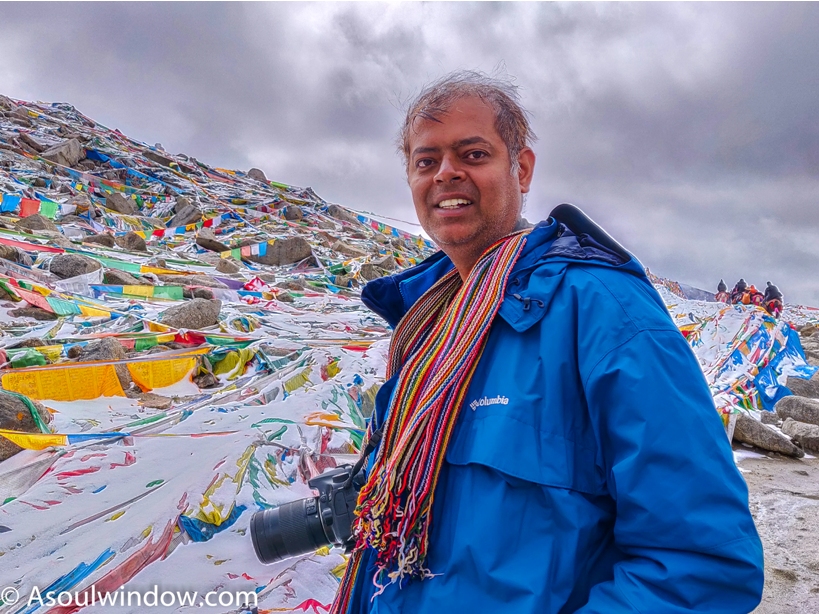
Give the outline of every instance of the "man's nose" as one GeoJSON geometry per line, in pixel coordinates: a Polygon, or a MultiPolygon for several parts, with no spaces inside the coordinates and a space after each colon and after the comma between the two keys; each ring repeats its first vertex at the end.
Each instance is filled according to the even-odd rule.
{"type": "Polygon", "coordinates": [[[435,176],[435,181],[438,183],[443,183],[463,180],[465,175],[460,165],[460,162],[456,156],[448,155],[444,155],[441,161],[438,171],[435,176]]]}

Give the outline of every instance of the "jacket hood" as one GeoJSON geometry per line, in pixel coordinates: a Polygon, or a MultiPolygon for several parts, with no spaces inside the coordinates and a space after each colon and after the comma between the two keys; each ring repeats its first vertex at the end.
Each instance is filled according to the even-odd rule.
{"type": "MultiPolygon", "coordinates": [[[[650,285],[640,262],[576,206],[563,204],[552,210],[548,219],[534,226],[509,278],[504,299],[499,313],[515,330],[523,331],[542,317],[567,268],[574,264],[581,264],[617,268],[641,278],[650,285]]],[[[443,251],[439,251],[416,266],[397,274],[370,281],[362,291],[362,300],[367,307],[382,317],[394,328],[407,311],[437,280],[455,266],[443,251]]]]}

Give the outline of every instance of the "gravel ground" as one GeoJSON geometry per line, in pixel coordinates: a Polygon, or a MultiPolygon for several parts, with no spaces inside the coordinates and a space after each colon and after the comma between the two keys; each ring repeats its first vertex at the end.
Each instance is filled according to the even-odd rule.
{"type": "Polygon", "coordinates": [[[748,484],[750,505],[765,550],[765,581],[762,601],[753,614],[796,614],[819,613],[819,458],[797,460],[771,454],[771,457],[745,458],[739,462],[739,467],[748,484]]]}

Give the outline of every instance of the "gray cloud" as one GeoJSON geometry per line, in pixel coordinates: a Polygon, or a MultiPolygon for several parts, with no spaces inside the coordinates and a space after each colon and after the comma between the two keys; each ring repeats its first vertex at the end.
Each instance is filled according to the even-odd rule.
{"type": "Polygon", "coordinates": [[[516,78],[538,134],[536,179],[526,208],[529,219],[545,217],[553,206],[566,200],[580,205],[659,274],[712,290],[721,276],[730,284],[741,276],[762,285],[767,278],[779,284],[790,300],[819,305],[819,281],[815,275],[819,225],[819,71],[819,7],[815,4],[525,4],[505,3],[399,4],[99,4],[4,4],[0,4],[0,92],[19,98],[70,102],[89,116],[132,137],[223,166],[246,169],[257,165],[275,180],[312,187],[328,200],[409,220],[415,220],[401,162],[393,150],[403,102],[426,83],[457,67],[493,70],[501,61],[516,78]]]}

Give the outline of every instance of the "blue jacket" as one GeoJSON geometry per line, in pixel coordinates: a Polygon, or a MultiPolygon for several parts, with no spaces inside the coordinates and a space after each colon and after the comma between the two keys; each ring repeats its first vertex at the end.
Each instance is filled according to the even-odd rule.
{"type": "MultiPolygon", "coordinates": [[[[763,550],[749,511],[747,487],[733,462],[731,449],[697,360],[644,273],[642,266],[579,210],[563,204],[533,230],[508,282],[505,296],[461,410],[437,486],[427,563],[435,578],[389,585],[375,598],[373,552],[366,550],[349,613],[441,614],[451,612],[515,614],[640,612],[650,614],[702,612],[746,614],[760,602],[763,584],[763,550]]],[[[453,264],[440,251],[413,269],[369,283],[363,291],[364,302],[394,326],[418,298],[453,264]]],[[[376,398],[375,426],[383,424],[395,379],[384,384],[376,398]]]]}

